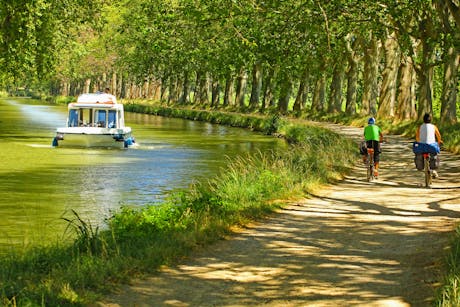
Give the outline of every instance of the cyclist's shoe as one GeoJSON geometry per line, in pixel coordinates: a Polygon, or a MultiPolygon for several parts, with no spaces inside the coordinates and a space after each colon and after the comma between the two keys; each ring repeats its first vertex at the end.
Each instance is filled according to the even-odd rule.
{"type": "Polygon", "coordinates": [[[374,177],[377,179],[379,175],[379,174],[378,170],[374,170],[374,177]]]}
{"type": "Polygon", "coordinates": [[[432,174],[431,174],[433,179],[438,179],[439,177],[439,176],[436,170],[432,170],[432,174]]]}

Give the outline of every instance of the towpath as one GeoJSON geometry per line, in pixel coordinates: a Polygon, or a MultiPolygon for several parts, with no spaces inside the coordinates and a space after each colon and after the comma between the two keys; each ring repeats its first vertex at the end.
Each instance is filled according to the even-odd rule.
{"type": "MultiPolygon", "coordinates": [[[[389,136],[383,148],[380,177],[378,181],[370,183],[365,181],[365,168],[360,164],[341,182],[325,187],[314,196],[292,204],[265,220],[249,226],[227,240],[220,241],[197,252],[183,262],[171,267],[165,267],[157,274],[121,287],[118,291],[96,305],[109,307],[122,306],[339,306],[429,306],[440,279],[440,268],[453,230],[460,217],[460,157],[442,152],[440,178],[436,180],[432,189],[422,189],[423,175],[415,170],[409,140],[396,136],[389,136]]],[[[333,128],[356,139],[361,135],[362,129],[329,125],[333,128]]]]}

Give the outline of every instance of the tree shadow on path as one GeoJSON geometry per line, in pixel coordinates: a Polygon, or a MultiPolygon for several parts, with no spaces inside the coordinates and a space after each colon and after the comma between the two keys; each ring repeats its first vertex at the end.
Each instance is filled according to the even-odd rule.
{"type": "MultiPolygon", "coordinates": [[[[218,242],[194,253],[189,259],[175,266],[163,268],[158,274],[122,287],[113,295],[97,305],[105,306],[361,306],[430,306],[440,278],[440,266],[449,243],[450,235],[460,215],[458,187],[460,186],[458,157],[445,153],[442,157],[442,178],[434,183],[434,189],[421,188],[422,174],[415,170],[409,141],[403,138],[390,136],[388,143],[384,144],[381,165],[381,175],[378,181],[370,183],[365,181],[365,169],[361,164],[342,182],[326,187],[310,198],[290,205],[263,221],[243,229],[228,240],[218,242]]],[[[347,128],[347,132],[359,137],[361,129],[347,128]]]]}

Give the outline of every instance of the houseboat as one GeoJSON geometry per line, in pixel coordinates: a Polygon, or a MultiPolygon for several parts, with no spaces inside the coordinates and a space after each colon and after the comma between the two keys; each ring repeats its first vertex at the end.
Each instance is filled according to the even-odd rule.
{"type": "Polygon", "coordinates": [[[127,148],[134,144],[134,139],[131,134],[131,128],[125,126],[123,104],[117,103],[116,96],[105,93],[89,93],[78,96],[76,103],[70,103],[68,106],[68,114],[66,127],[57,128],[56,135],[53,140],[52,145],[56,147],[63,147],[67,146],[72,147],[104,147],[127,148]]]}

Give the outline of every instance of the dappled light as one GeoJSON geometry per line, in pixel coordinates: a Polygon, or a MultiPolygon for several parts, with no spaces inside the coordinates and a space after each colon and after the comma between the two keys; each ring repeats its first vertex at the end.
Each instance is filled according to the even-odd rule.
{"type": "MultiPolygon", "coordinates": [[[[441,179],[435,182],[433,189],[421,188],[422,174],[415,169],[409,140],[391,136],[383,147],[381,175],[378,181],[370,183],[366,181],[364,167],[358,164],[350,175],[340,182],[324,188],[316,194],[299,202],[293,203],[267,219],[239,231],[229,240],[221,241],[194,254],[187,260],[175,266],[165,268],[155,275],[120,288],[121,292],[106,299],[105,306],[125,306],[129,304],[144,304],[186,306],[311,306],[427,306],[432,302],[435,290],[440,281],[440,265],[449,242],[449,234],[453,229],[460,214],[458,190],[460,183],[459,173],[460,165],[456,158],[447,153],[442,154],[441,179]]],[[[346,128],[351,137],[358,137],[361,129],[346,128]]]]}

